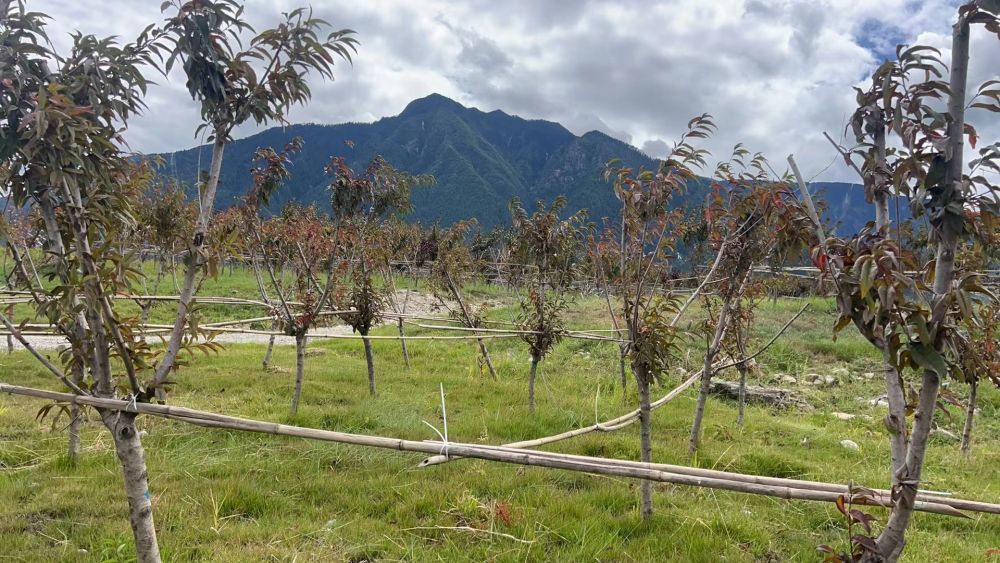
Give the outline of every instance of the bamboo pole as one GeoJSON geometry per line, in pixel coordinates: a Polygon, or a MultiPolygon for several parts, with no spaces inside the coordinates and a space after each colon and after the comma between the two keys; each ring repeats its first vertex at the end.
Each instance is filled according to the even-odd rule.
{"type": "MultiPolygon", "coordinates": [[[[620,460],[575,455],[572,459],[555,457],[551,454],[513,448],[501,448],[461,443],[404,440],[405,439],[322,430],[240,418],[180,407],[69,394],[0,383],[0,392],[86,405],[101,409],[139,413],[171,419],[211,428],[221,428],[420,453],[441,453],[504,463],[551,468],[709,488],[781,498],[825,502],[833,502],[844,493],[744,482],[717,478],[678,474],[658,469],[652,464],[624,465],[620,460]]],[[[943,502],[957,500],[948,498],[931,502],[919,500],[915,502],[915,510],[964,517],[963,513],[943,502]]],[[[853,504],[892,507],[893,500],[861,493],[850,498],[853,504]]],[[[1000,512],[1000,505],[977,503],[992,508],[1000,512]]]]}

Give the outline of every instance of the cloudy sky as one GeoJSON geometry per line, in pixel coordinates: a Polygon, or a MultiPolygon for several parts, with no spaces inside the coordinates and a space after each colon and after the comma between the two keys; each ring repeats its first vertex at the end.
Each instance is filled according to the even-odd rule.
{"type": "MultiPolygon", "coordinates": [[[[706,112],[713,114],[720,131],[706,146],[724,158],[737,141],[782,163],[787,153],[795,153],[807,175],[830,180],[855,180],[837,160],[821,134],[825,130],[839,136],[854,104],[852,86],[863,84],[874,67],[900,43],[923,43],[941,48],[949,61],[950,27],[958,0],[619,0],[312,0],[313,11],[336,27],[356,29],[361,46],[353,65],[339,64],[335,82],[315,85],[313,103],[290,113],[291,122],[371,121],[399,113],[411,99],[438,92],[469,106],[560,122],[578,135],[595,128],[640,147],[652,156],[661,156],[691,116],[706,112]]],[[[160,21],[159,0],[31,0],[31,8],[53,16],[52,30],[64,46],[70,30],[129,38],[148,23],[160,21]]],[[[170,76],[150,91],[148,113],[132,122],[127,138],[134,149],[150,153],[192,147],[198,114],[179,77],[170,76]]],[[[1000,79],[1000,42],[980,29],[973,36],[971,80],[1000,79]]],[[[247,0],[249,21],[259,30],[277,21],[280,13],[305,4],[304,0],[247,0]]],[[[986,143],[1000,139],[1000,125],[994,114],[972,114],[986,143]]]]}

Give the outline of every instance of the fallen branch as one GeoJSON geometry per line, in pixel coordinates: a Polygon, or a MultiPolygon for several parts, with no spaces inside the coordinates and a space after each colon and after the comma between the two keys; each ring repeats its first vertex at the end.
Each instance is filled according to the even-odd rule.
{"type": "MultiPolygon", "coordinates": [[[[611,420],[553,435],[535,439],[507,444],[502,447],[515,448],[533,448],[583,435],[597,431],[606,432],[616,431],[635,423],[639,418],[639,410],[637,409],[611,420]]],[[[809,306],[808,302],[791,318],[783,326],[767,343],[753,354],[741,360],[726,363],[712,368],[716,371],[720,371],[755,358],[771,347],[774,343],[809,306]]],[[[701,377],[703,370],[699,370],[664,396],[650,404],[652,411],[666,404],[682,393],[692,385],[701,377]]],[[[419,466],[424,467],[441,464],[456,459],[456,456],[448,456],[438,455],[425,459],[419,466]]]]}
{"type": "Polygon", "coordinates": [[[419,526],[417,527],[405,528],[400,531],[434,530],[449,531],[458,531],[485,534],[492,536],[500,537],[520,543],[529,545],[536,542],[533,540],[525,540],[509,534],[466,526],[419,526]]]}

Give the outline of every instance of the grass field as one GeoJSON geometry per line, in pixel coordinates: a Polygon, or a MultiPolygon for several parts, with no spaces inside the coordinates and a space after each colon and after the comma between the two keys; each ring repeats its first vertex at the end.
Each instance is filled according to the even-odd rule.
{"type": "MultiPolygon", "coordinates": [[[[640,520],[636,481],[468,460],[417,470],[418,455],[195,427],[176,422],[142,417],[154,510],[163,558],[172,561],[374,561],[378,560],[603,561],[814,561],[818,544],[844,545],[847,532],[833,504],[800,502],[669,485],[656,486],[654,519],[640,520]]],[[[294,365],[293,347],[278,347],[274,362],[289,371],[264,372],[260,366],[264,346],[235,344],[216,355],[197,358],[179,372],[170,403],[229,414],[319,428],[422,440],[437,438],[424,422],[440,427],[439,382],[447,394],[449,430],[452,440],[495,444],[556,433],[613,417],[635,407],[634,386],[624,400],[617,382],[617,348],[611,343],[567,340],[542,364],[536,417],[528,413],[526,397],[527,349],[518,339],[488,342],[501,378],[496,383],[479,371],[473,342],[414,341],[410,345],[413,367],[404,370],[398,342],[374,343],[380,394],[369,398],[360,341],[311,341],[302,402],[297,417],[288,417],[294,365]]],[[[765,475],[886,486],[888,449],[880,412],[866,401],[881,394],[880,384],[857,376],[879,370],[876,354],[849,329],[832,341],[833,303],[815,298],[809,311],[762,358],[757,383],[774,383],[780,375],[835,374],[840,382],[835,387],[795,386],[816,409],[810,412],[749,407],[746,428],[737,429],[735,404],[713,399],[709,401],[702,450],[696,461],[687,459],[687,439],[695,397],[691,390],[654,414],[654,460],[765,475]],[[847,422],[829,416],[834,410],[860,415],[847,422]],[[857,451],[840,447],[844,438],[860,444],[857,451]]],[[[94,415],[86,428],[83,455],[76,466],[66,462],[63,426],[34,420],[42,401],[4,395],[0,400],[0,560],[47,561],[129,561],[132,549],[121,479],[109,438],[94,415]]],[[[928,488],[1000,503],[1000,392],[983,390],[972,457],[963,458],[956,443],[934,438],[924,472],[928,488]]],[[[905,561],[986,561],[988,549],[1000,547],[1000,517],[984,515],[967,520],[918,513],[909,532],[905,561]]],[[[638,425],[612,434],[592,434],[553,446],[554,450],[638,460],[638,425]]],[[[25,352],[0,356],[0,382],[60,389],[25,352]]],[[[757,341],[764,341],[803,304],[801,300],[762,304],[757,341]]],[[[582,329],[608,324],[600,300],[582,297],[572,309],[571,324],[582,329]]],[[[204,294],[255,296],[248,276],[224,276],[205,285],[204,294]]],[[[678,368],[695,369],[703,342],[696,340],[678,361],[678,368]]],[[[963,413],[937,413],[939,426],[960,434],[963,413]]],[[[471,292],[479,298],[505,297],[497,289],[480,287],[471,292]]],[[[679,372],[653,391],[657,397],[679,382],[679,372]]],[[[512,309],[497,308],[494,317],[509,320],[512,309]]]]}

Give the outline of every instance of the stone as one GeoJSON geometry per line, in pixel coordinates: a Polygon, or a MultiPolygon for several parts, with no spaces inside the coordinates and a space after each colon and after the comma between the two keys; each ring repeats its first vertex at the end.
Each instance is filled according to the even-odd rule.
{"type": "Polygon", "coordinates": [[[861,375],[862,378],[869,381],[874,379],[876,377],[875,376],[874,372],[866,372],[862,374],[861,375]]]}
{"type": "Polygon", "coordinates": [[[882,396],[868,400],[868,404],[873,407],[888,407],[888,402],[886,396],[882,396]]]}
{"type": "Polygon", "coordinates": [[[826,375],[828,376],[823,377],[822,385],[827,387],[839,385],[839,380],[835,377],[831,375],[826,375]]]}
{"type": "MultiPolygon", "coordinates": [[[[793,407],[812,411],[813,407],[793,391],[779,388],[753,386],[747,385],[745,396],[747,403],[752,403],[784,408],[793,407]]],[[[710,388],[710,393],[732,400],[738,400],[739,394],[739,387],[738,383],[726,381],[712,381],[710,388]]]]}
{"type": "Polygon", "coordinates": [[[845,439],[840,442],[840,444],[843,448],[853,450],[859,450],[860,446],[854,441],[847,439],[845,439]]]}
{"type": "Polygon", "coordinates": [[[947,441],[951,441],[956,442],[960,440],[958,436],[952,432],[942,428],[935,428],[931,430],[931,436],[941,438],[947,441]]]}
{"type": "Polygon", "coordinates": [[[796,384],[798,380],[794,377],[786,374],[782,374],[780,378],[780,382],[782,383],[789,384],[796,384]]]}
{"type": "Polygon", "coordinates": [[[829,415],[840,420],[844,421],[848,421],[854,419],[857,415],[847,413],[839,412],[833,412],[829,415]]]}

